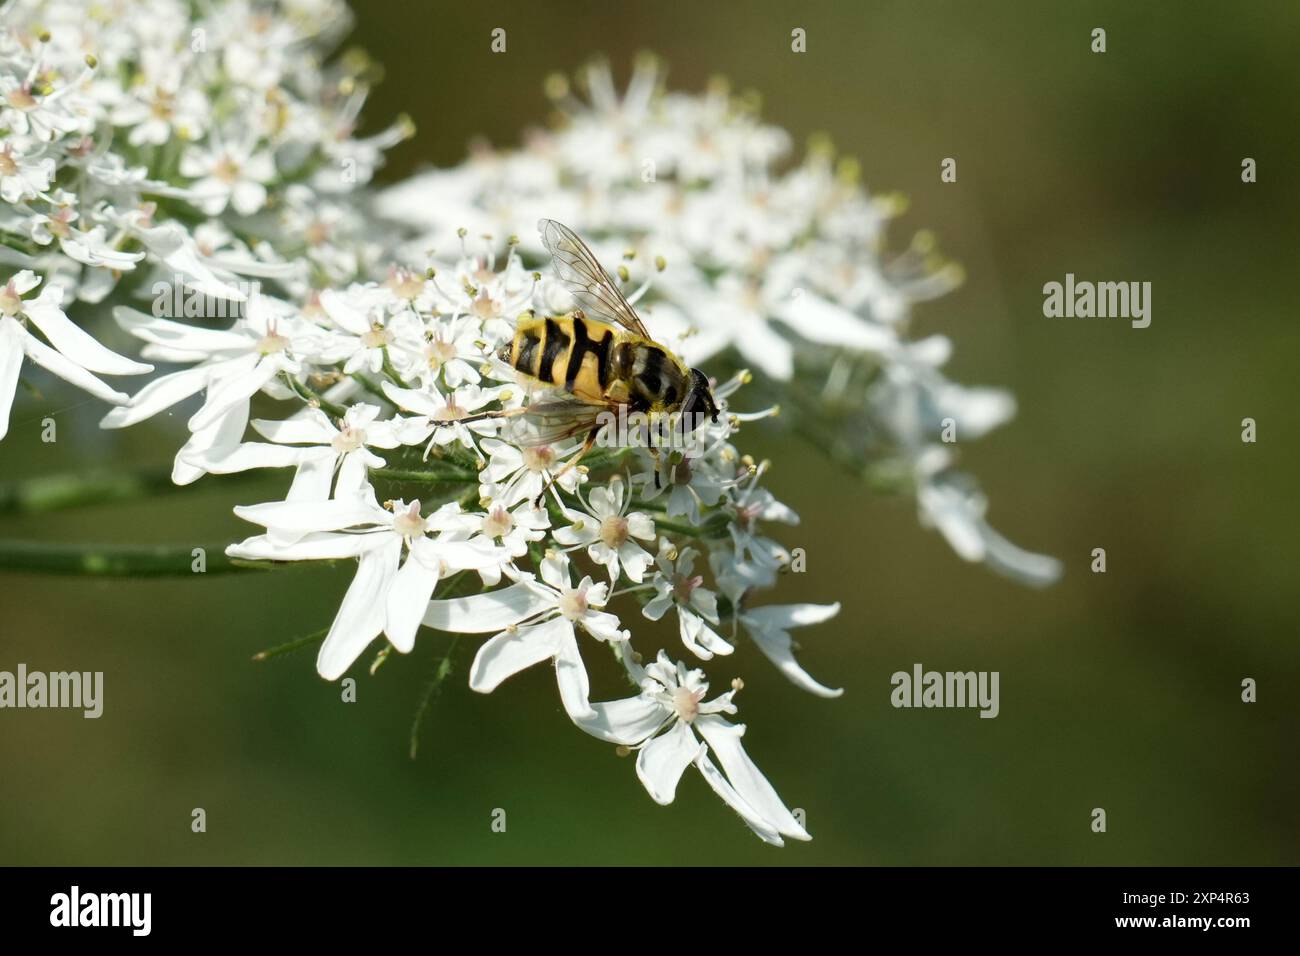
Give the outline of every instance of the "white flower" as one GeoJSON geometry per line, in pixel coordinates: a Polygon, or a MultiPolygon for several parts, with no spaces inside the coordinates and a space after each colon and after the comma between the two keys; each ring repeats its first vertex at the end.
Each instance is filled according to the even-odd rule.
{"type": "MultiPolygon", "coordinates": [[[[299,467],[309,473],[299,475],[294,484],[300,491],[295,500],[323,500],[330,497],[331,478],[337,473],[333,496],[341,498],[358,493],[367,482],[367,469],[384,467],[387,462],[369,449],[391,450],[402,446],[419,444],[428,436],[429,427],[420,420],[397,417],[380,421],[381,408],[365,403],[349,405],[343,418],[336,425],[321,409],[305,409],[302,413],[284,421],[253,420],[252,427],[271,442],[299,446],[307,454],[299,467]]],[[[258,452],[265,454],[271,450],[263,447],[258,452]]]]}
{"type": "MultiPolygon", "coordinates": [[[[113,310],[119,325],[148,343],[143,354],[166,361],[199,363],[192,367],[163,376],[149,383],[123,407],[112,411],[100,422],[103,428],[121,428],[149,418],[205,389],[204,405],[187,421],[192,435],[176,456],[172,480],[178,484],[190,484],[206,473],[224,468],[239,470],[238,463],[222,464],[238,453],[248,420],[250,396],[271,387],[279,375],[297,376],[303,369],[299,354],[313,349],[312,330],[285,303],[257,294],[247,302],[248,314],[226,330],[203,329],[123,308],[113,310]]],[[[284,449],[281,465],[296,463],[290,449],[284,449]]]]}
{"type": "Polygon", "coordinates": [[[16,151],[16,145],[12,140],[0,147],[0,196],[5,202],[12,203],[34,199],[49,188],[55,174],[56,164],[52,157],[28,158],[16,151]]]}
{"type": "Polygon", "coordinates": [[[34,93],[33,85],[36,63],[25,79],[10,75],[0,74],[0,126],[19,136],[30,135],[41,141],[48,142],[62,134],[75,130],[78,124],[76,119],[67,113],[58,101],[72,89],[70,84],[45,95],[34,93]]]}
{"type": "MultiPolygon", "coordinates": [[[[489,505],[487,513],[463,515],[462,532],[468,537],[479,535],[500,546],[512,558],[520,558],[528,554],[530,543],[543,541],[551,523],[547,510],[526,501],[510,509],[498,503],[489,505]]],[[[479,568],[479,572],[486,585],[494,586],[500,582],[502,568],[479,568]]]]}
{"type": "Polygon", "coordinates": [[[399,357],[396,362],[398,369],[405,377],[414,378],[424,384],[431,384],[440,377],[448,388],[455,389],[464,384],[477,384],[481,381],[478,369],[487,359],[482,344],[483,331],[481,321],[468,316],[460,316],[444,321],[435,319],[425,328],[416,342],[400,341],[399,357]]]}
{"type": "Polygon", "coordinates": [[[426,518],[421,515],[420,502],[394,502],[391,511],[379,506],[368,484],[355,496],[321,502],[276,502],[234,509],[240,517],[296,539],[287,544],[272,534],[256,536],[227,548],[227,554],[237,558],[284,561],[359,558],[357,572],[318,654],[317,671],[328,681],[343,675],[371,642],[383,632],[400,653],[412,651],[416,633],[437,582],[451,572],[498,562],[500,549],[482,543],[428,537],[459,510],[453,502],[426,518]]]}
{"type": "Polygon", "coordinates": [[[629,672],[642,688],[638,696],[617,701],[592,703],[593,716],[575,720],[579,727],[602,740],[637,749],[636,773],[654,801],[664,805],[674,801],[677,784],[686,768],[694,765],[717,794],[765,841],[781,847],[784,836],[800,840],[811,839],[740,744],[746,725],[733,725],[720,715],[736,713],[732,690],[706,702],[708,687],[702,671],[690,670],[660,650],[657,661],[642,669],[628,660],[629,672]],[[723,767],[720,772],[708,755],[711,751],[723,767]]]}
{"type": "Polygon", "coordinates": [[[1042,587],[1057,580],[1062,572],[1061,562],[1056,559],[1028,552],[1018,547],[996,532],[984,518],[988,502],[968,478],[949,469],[950,457],[948,451],[940,446],[932,446],[919,454],[915,461],[917,488],[917,502],[922,524],[937,529],[956,553],[967,561],[987,563],[1002,574],[1032,586],[1042,587]]]}
{"type": "Polygon", "coordinates": [[[788,551],[776,541],[758,532],[758,521],[776,521],[790,525],[798,525],[798,515],[787,506],[777,500],[770,491],[756,484],[764,469],[760,466],[747,488],[735,497],[730,506],[734,516],[729,525],[736,561],[752,563],[770,575],[790,561],[788,551]]]}
{"type": "MultiPolygon", "coordinates": [[[[111,119],[114,125],[129,128],[128,141],[133,146],[153,145],[160,146],[168,142],[177,132],[187,139],[195,139],[202,135],[209,122],[210,106],[203,91],[192,87],[177,88],[172,85],[153,84],[135,89],[112,110],[111,119]]],[[[181,77],[174,75],[170,78],[173,84],[180,82],[181,77]]]]}
{"type": "MultiPolygon", "coordinates": [[[[967,439],[976,437],[1015,414],[1010,396],[996,389],[962,389],[937,371],[951,349],[946,338],[906,339],[912,305],[945,293],[960,282],[961,269],[938,258],[929,235],[922,232],[900,255],[886,254],[885,228],[902,207],[895,198],[871,196],[857,181],[854,163],[838,160],[826,143],[814,143],[799,162],[785,163],[791,139],[720,84],[699,95],[661,92],[662,70],[650,60],[641,62],[622,95],[605,65],[583,71],[584,102],[559,78],[547,85],[564,122],[511,151],[478,150],[458,167],[419,174],[380,196],[382,212],[421,231],[409,249],[443,246],[464,232],[519,235],[523,253],[540,254],[530,221],[539,215],[562,218],[590,240],[600,259],[632,247],[640,264],[662,256],[667,265],[640,305],[658,336],[693,365],[727,352],[760,370],[776,387],[798,388],[805,396],[787,406],[797,415],[823,415],[820,432],[841,432],[846,451],[864,466],[907,467],[914,451],[932,441],[938,421],[951,416],[967,439]],[[644,178],[647,160],[654,162],[652,182],[644,178]]],[[[736,474],[736,463],[719,455],[662,456],[654,464],[659,482],[641,492],[646,499],[667,490],[667,515],[701,520],[701,505],[714,505],[736,474]]],[[[552,303],[544,281],[537,303],[552,303]]],[[[1005,570],[1017,564],[991,559],[990,566],[1005,570]]],[[[780,557],[770,547],[754,561],[780,557]]]]}
{"type": "Polygon", "coordinates": [[[502,391],[498,388],[484,389],[475,384],[467,384],[444,395],[430,382],[423,390],[403,389],[385,381],[383,388],[385,395],[400,408],[421,415],[429,430],[429,451],[435,446],[441,447],[457,443],[469,449],[476,448],[476,437],[494,434],[497,429],[497,422],[491,419],[481,419],[467,423],[461,421],[497,399],[502,391]]]}
{"type": "Polygon", "coordinates": [[[719,459],[729,452],[722,448],[722,454],[717,454],[718,446],[705,453],[693,455],[686,451],[675,450],[654,456],[643,451],[641,458],[646,470],[634,477],[641,495],[646,500],[652,500],[664,493],[668,494],[664,512],[669,517],[683,516],[696,526],[702,522],[703,508],[712,507],[718,504],[727,488],[734,484],[734,480],[723,475],[719,459]]]}
{"type": "Polygon", "coordinates": [[[624,484],[616,475],[606,487],[593,487],[586,501],[586,513],[566,509],[565,516],[571,522],[569,526],[555,529],[554,536],[556,541],[567,548],[586,546],[588,555],[592,561],[607,568],[612,584],[617,582],[621,568],[634,583],[641,583],[645,571],[654,559],[634,540],[655,541],[654,522],[642,512],[626,513],[631,497],[626,495],[624,484]]]}
{"type": "Polygon", "coordinates": [[[729,656],[735,649],[709,626],[718,624],[716,594],[703,586],[703,577],[694,573],[694,564],[699,552],[689,547],[678,548],[665,537],[655,558],[657,569],[651,583],[657,594],[643,607],[643,616],[657,622],[669,608],[676,608],[679,621],[679,634],[684,645],[699,658],[709,660],[716,654],[729,656]]]}
{"type": "Polygon", "coordinates": [[[820,605],[806,604],[772,605],[742,610],[738,615],[738,620],[762,652],[795,685],[818,696],[832,698],[841,696],[844,690],[827,688],[812,678],[799,664],[794,656],[795,643],[788,633],[790,629],[824,622],[835,616],[840,608],[840,604],[820,605]]]}
{"type": "Polygon", "coordinates": [[[248,216],[260,211],[268,198],[266,184],[275,176],[275,164],[269,153],[255,150],[250,144],[230,143],[213,149],[196,146],[189,148],[181,158],[180,174],[197,180],[189,187],[203,213],[210,215],[221,214],[229,204],[239,215],[248,216]]]}
{"type": "Polygon", "coordinates": [[[431,601],[423,623],[439,630],[461,633],[497,633],[480,647],[471,666],[469,687],[482,693],[490,693],[506,679],[524,669],[547,659],[553,660],[561,698],[567,713],[574,719],[592,716],[587,673],[578,649],[575,624],[593,637],[603,642],[623,642],[629,639],[615,615],[600,610],[606,602],[608,587],[584,576],[575,588],[571,583],[568,559],[562,555],[550,555],[540,563],[541,581],[529,578],[499,590],[467,597],[431,601]]]}
{"type": "Polygon", "coordinates": [[[152,371],[152,366],[131,361],[106,348],[71,321],[62,309],[63,289],[48,285],[33,299],[22,298],[40,283],[41,279],[28,269],[10,277],[0,292],[0,439],[7,434],[11,409],[17,387],[23,356],[66,381],[108,402],[124,404],[129,396],[110,387],[93,373],[120,375],[140,374],[152,371]],[[49,344],[36,337],[28,328],[28,322],[42,333],[49,344]]]}
{"type": "Polygon", "coordinates": [[[344,362],[344,372],[367,371],[372,374],[378,373],[382,368],[386,350],[394,341],[394,333],[389,326],[388,305],[392,301],[391,293],[382,287],[371,285],[352,285],[346,292],[326,291],[320,295],[320,304],[326,315],[341,333],[322,357],[327,363],[344,362]]]}
{"type": "Polygon", "coordinates": [[[522,448],[494,438],[484,438],[480,446],[489,457],[488,464],[481,472],[480,496],[510,507],[521,501],[531,501],[539,497],[554,477],[553,486],[572,494],[581,479],[580,471],[573,468],[563,471],[563,453],[550,444],[522,448]]]}

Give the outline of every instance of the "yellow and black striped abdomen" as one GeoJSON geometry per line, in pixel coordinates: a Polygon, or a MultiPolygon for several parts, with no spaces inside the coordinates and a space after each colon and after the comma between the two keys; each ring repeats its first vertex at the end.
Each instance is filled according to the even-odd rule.
{"type": "Polygon", "coordinates": [[[518,372],[546,384],[561,388],[589,401],[601,401],[616,375],[616,349],[622,336],[613,326],[571,314],[556,317],[520,319],[514,339],[500,356],[518,372]]]}

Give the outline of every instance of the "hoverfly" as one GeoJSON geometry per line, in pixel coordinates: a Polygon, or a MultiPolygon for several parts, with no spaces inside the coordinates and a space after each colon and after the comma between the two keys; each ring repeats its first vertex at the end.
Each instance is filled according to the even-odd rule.
{"type": "Polygon", "coordinates": [[[522,381],[547,390],[521,409],[488,414],[495,416],[520,416],[523,427],[513,429],[518,444],[536,447],[583,434],[582,449],[544,486],[542,495],[557,478],[580,461],[593,446],[608,417],[601,413],[641,413],[649,417],[673,414],[692,431],[705,417],[716,422],[719,410],[704,372],[689,367],[667,347],[656,342],[614,281],[582,239],[567,227],[545,218],[537,225],[558,279],[580,306],[564,315],[541,317],[526,315],[519,320],[513,339],[501,347],[496,356],[512,368],[522,381]]]}

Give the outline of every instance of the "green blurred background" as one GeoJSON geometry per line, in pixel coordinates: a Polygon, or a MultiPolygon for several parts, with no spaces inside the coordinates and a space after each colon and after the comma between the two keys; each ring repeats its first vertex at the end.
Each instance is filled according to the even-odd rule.
{"type": "MultiPolygon", "coordinates": [[[[535,668],[485,697],[464,688],[470,641],[425,726],[419,759],[407,758],[407,731],[423,685],[450,639],[425,631],[414,653],[360,679],[355,705],[314,675],[311,651],[256,665],[250,654],[328,625],[349,578],[349,568],[159,581],[92,580],[11,574],[0,577],[0,668],[104,670],[106,711],[98,722],[56,710],[0,712],[0,862],[12,864],[637,863],[670,864],[1280,864],[1297,862],[1296,463],[1296,118],[1300,8],[1290,4],[825,3],[445,4],[366,0],[352,39],[386,65],[386,78],[366,110],[371,129],[409,111],[421,132],[394,152],[386,177],[459,160],[474,135],[506,146],[545,115],[542,78],[605,52],[621,77],[640,48],[665,56],[672,85],[697,90],[715,73],[763,93],[766,117],[802,139],[822,130],[861,161],[867,185],[912,199],[895,241],[928,227],[969,275],[959,292],[918,309],[917,330],[954,336],[956,380],[1011,387],[1022,405],[1017,421],[961,452],[990,494],[992,523],[1021,545],[1061,556],[1068,570],[1056,588],[1028,591],[955,558],[936,534],[918,528],[911,500],[877,498],[802,447],[750,432],[751,450],[777,460],[770,484],[805,520],[785,541],[809,550],[809,573],[785,578],[776,599],[844,602],[839,619],[801,635],[809,671],[847,693],[829,702],[793,689],[747,644],[733,657],[750,752],[791,806],[804,807],[814,842],[777,851],[757,841],[695,776],[670,808],[651,803],[628,761],[567,725],[547,668],[535,668]],[[1001,715],[891,709],[889,675],[912,666],[1001,671],[1001,715]],[[1044,319],[1041,286],[1065,276],[1153,282],[1153,325],[1044,319]],[[1091,548],[1107,548],[1109,573],[1088,572],[1091,548]],[[507,28],[508,54],[489,53],[489,31],[507,28]],[[958,158],[958,183],[940,184],[939,162],[958,158]],[[1108,53],[1089,52],[1092,27],[1108,29],[1108,53]],[[1242,157],[1259,161],[1259,183],[1241,184],[1242,157]],[[1244,416],[1259,421],[1258,444],[1239,441],[1244,416]],[[208,833],[190,833],[191,808],[207,809],[208,833]],[[1240,680],[1258,680],[1259,703],[1240,702],[1240,680]],[[789,52],[794,26],[808,30],[808,53],[789,52]],[[1091,808],[1107,809],[1108,833],[1090,832],[1091,808]],[[490,814],[505,808],[508,832],[491,833],[490,814]]],[[[237,483],[208,478],[184,495],[41,515],[0,515],[0,538],[214,544],[251,533],[229,506],[278,496],[285,475],[237,483]]],[[[100,404],[52,388],[44,401],[21,396],[0,459],[3,480],[94,467],[168,466],[188,411],[121,433],[99,433],[100,404]],[[38,420],[56,408],[60,441],[41,444],[38,420]]],[[[595,696],[622,695],[613,667],[591,654],[595,696]]]]}

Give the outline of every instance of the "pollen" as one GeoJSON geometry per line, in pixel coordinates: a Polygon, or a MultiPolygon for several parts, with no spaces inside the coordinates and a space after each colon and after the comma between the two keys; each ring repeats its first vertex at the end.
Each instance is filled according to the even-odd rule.
{"type": "Polygon", "coordinates": [[[432,370],[437,370],[456,357],[456,349],[453,343],[447,342],[439,338],[435,338],[429,342],[425,349],[425,354],[429,365],[432,370]]]}
{"type": "Polygon", "coordinates": [[[613,515],[602,519],[600,527],[600,539],[608,548],[617,549],[629,540],[629,524],[626,517],[618,515],[613,515]]]}
{"type": "Polygon", "coordinates": [[[577,621],[587,613],[589,607],[585,589],[571,590],[566,590],[561,593],[557,605],[562,615],[570,621],[577,621]]]}
{"type": "Polygon", "coordinates": [[[279,353],[284,351],[288,348],[290,343],[288,338],[277,333],[278,332],[271,331],[257,342],[257,351],[264,355],[269,355],[279,353]]]}
{"type": "Polygon", "coordinates": [[[351,426],[346,426],[331,441],[332,446],[340,455],[355,451],[363,446],[365,439],[364,430],[351,426]]]}
{"type": "Polygon", "coordinates": [[[10,91],[7,95],[7,99],[10,105],[14,108],[23,111],[29,111],[33,109],[38,105],[36,100],[27,88],[19,87],[10,91]]]}
{"type": "Polygon", "coordinates": [[[407,510],[400,513],[393,519],[393,530],[407,538],[422,537],[426,531],[425,521],[420,512],[420,502],[417,500],[412,502],[407,510]]]}
{"type": "Polygon", "coordinates": [[[674,577],[673,594],[680,603],[689,603],[694,590],[702,585],[703,577],[699,575],[688,577],[678,575],[674,577]]]}
{"type": "Polygon", "coordinates": [[[700,703],[704,691],[692,691],[685,687],[679,687],[672,693],[672,703],[677,716],[683,721],[689,724],[697,717],[700,711],[700,703]]]}
{"type": "Polygon", "coordinates": [[[22,310],[22,300],[15,289],[14,283],[10,281],[6,286],[0,289],[0,314],[9,317],[17,316],[22,310]]]}
{"type": "Polygon", "coordinates": [[[225,155],[215,164],[212,170],[213,176],[219,180],[227,184],[233,184],[239,178],[240,170],[239,166],[229,155],[225,155]]]}
{"type": "Polygon", "coordinates": [[[540,472],[547,470],[554,464],[556,456],[554,450],[549,446],[539,446],[525,449],[523,453],[523,464],[529,471],[540,472]]]}
{"type": "Polygon", "coordinates": [[[482,530],[485,535],[491,538],[499,538],[509,533],[514,528],[514,517],[502,506],[498,505],[491,510],[483,522],[482,530]]]}

